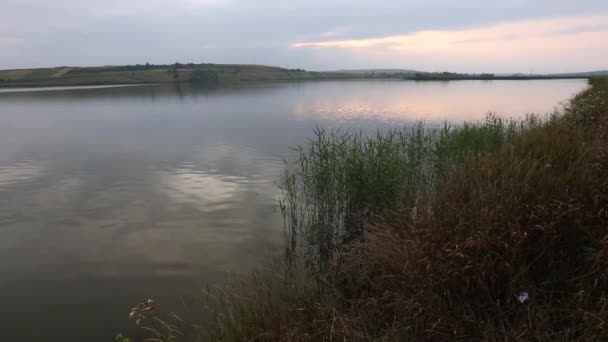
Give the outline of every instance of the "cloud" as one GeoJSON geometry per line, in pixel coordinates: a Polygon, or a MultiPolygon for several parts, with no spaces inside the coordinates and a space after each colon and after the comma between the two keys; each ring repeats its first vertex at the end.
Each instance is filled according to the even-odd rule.
{"type": "Polygon", "coordinates": [[[566,18],[519,21],[461,30],[428,30],[415,32],[410,34],[361,39],[339,40],[312,42],[297,42],[290,45],[295,48],[330,48],[353,49],[381,49],[394,51],[423,53],[428,52],[462,52],[494,47],[503,44],[518,44],[522,46],[528,46],[532,43],[542,46],[556,43],[554,39],[570,40],[575,36],[585,35],[590,38],[596,38],[608,32],[608,25],[602,25],[608,21],[608,15],[566,18]]]}
{"type": "Polygon", "coordinates": [[[366,67],[403,67],[421,70],[451,70],[473,72],[491,71],[496,72],[561,72],[582,70],[604,69],[608,66],[603,58],[608,52],[608,14],[577,16],[532,20],[520,20],[463,29],[423,30],[405,34],[356,39],[301,41],[289,44],[292,49],[298,51],[309,51],[320,58],[334,56],[356,56],[362,60],[370,61],[366,67]]]}
{"type": "MultiPolygon", "coordinates": [[[[169,63],[177,61],[192,61],[269,64],[293,68],[318,69],[383,67],[425,67],[431,63],[447,65],[443,60],[428,57],[433,52],[448,53],[456,51],[487,49],[492,43],[511,48],[515,42],[529,40],[520,27],[509,33],[508,23],[520,25],[525,18],[534,26],[536,18],[544,25],[555,17],[573,15],[585,16],[595,13],[608,13],[608,3],[604,0],[586,0],[580,3],[569,0],[525,0],[494,2],[471,0],[455,2],[451,0],[364,0],[358,1],[336,0],[261,0],[257,1],[241,0],[2,0],[0,15],[0,63],[0,69],[69,65],[92,65],[145,63],[169,63]],[[408,55],[426,54],[424,59],[402,58],[408,55]]],[[[560,37],[583,34],[585,39],[604,31],[602,22],[553,28],[553,33],[560,37]]],[[[594,57],[592,65],[599,64],[599,57],[594,57]]],[[[464,63],[450,65],[461,69],[464,63]]]]}

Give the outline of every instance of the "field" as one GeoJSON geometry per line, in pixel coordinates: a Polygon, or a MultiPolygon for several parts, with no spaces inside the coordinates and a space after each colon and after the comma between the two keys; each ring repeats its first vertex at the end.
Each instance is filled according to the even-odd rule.
{"type": "Polygon", "coordinates": [[[215,73],[220,84],[230,84],[242,82],[261,81],[279,81],[336,78],[351,78],[355,76],[342,74],[313,72],[297,69],[287,69],[275,67],[252,65],[206,64],[181,64],[177,63],[172,65],[148,65],[95,67],[67,67],[36,69],[6,70],[0,72],[0,87],[56,86],[85,85],[135,84],[146,83],[165,83],[188,82],[193,71],[198,70],[215,73]]]}

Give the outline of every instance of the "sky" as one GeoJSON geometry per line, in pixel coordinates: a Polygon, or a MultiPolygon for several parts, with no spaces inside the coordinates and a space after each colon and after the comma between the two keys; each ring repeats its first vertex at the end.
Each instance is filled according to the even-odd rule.
{"type": "Polygon", "coordinates": [[[600,0],[372,0],[108,0],[0,0],[0,69],[58,66],[84,66],[187,62],[261,64],[312,70],[391,68],[437,71],[510,73],[515,72],[543,73],[585,71],[608,69],[608,0],[600,0]]]}

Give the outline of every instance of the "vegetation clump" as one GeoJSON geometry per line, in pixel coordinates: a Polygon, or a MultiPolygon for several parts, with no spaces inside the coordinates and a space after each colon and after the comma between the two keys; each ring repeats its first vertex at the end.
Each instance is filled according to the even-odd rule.
{"type": "Polygon", "coordinates": [[[367,229],[382,219],[387,211],[407,211],[414,215],[428,207],[442,176],[450,165],[485,152],[497,150],[504,143],[541,124],[541,120],[532,116],[521,122],[503,119],[490,113],[482,124],[467,124],[457,127],[445,126],[440,129],[426,127],[421,121],[410,128],[389,130],[369,136],[359,132],[337,130],[329,132],[319,128],[314,129],[315,139],[311,140],[308,146],[296,149],[299,155],[295,163],[288,163],[280,183],[284,194],[281,206],[289,239],[288,252],[300,254],[308,259],[309,266],[314,265],[319,272],[343,245],[366,238],[367,229]]]}

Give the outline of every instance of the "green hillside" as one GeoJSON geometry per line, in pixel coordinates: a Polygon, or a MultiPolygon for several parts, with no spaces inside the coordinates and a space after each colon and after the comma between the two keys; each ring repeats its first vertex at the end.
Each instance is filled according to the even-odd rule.
{"type": "Polygon", "coordinates": [[[186,64],[177,63],[168,65],[153,65],[149,64],[141,65],[92,67],[64,67],[33,69],[0,70],[0,87],[39,86],[101,85],[122,84],[155,83],[196,82],[226,84],[253,81],[271,81],[340,78],[350,78],[354,76],[329,72],[312,72],[300,69],[289,69],[269,66],[255,65],[225,64],[186,64]]]}

